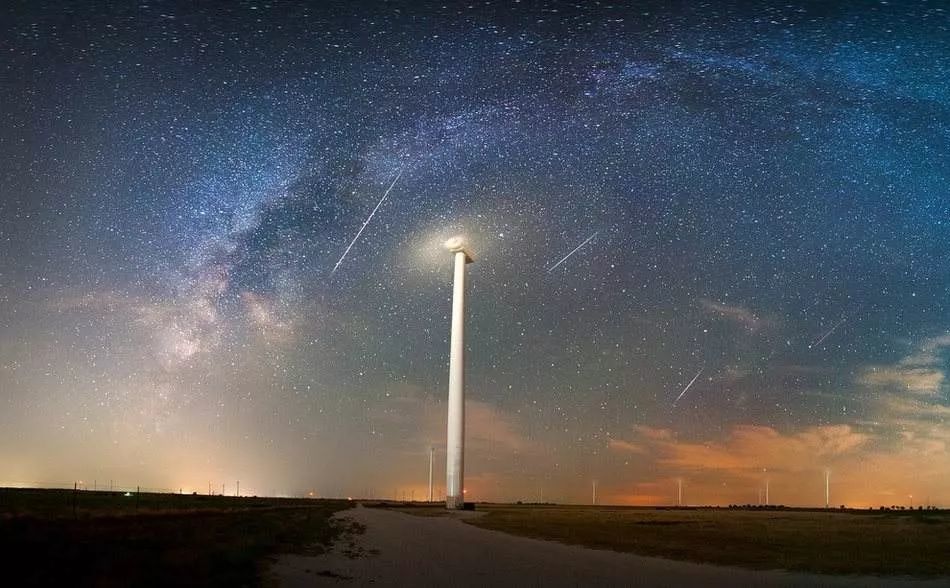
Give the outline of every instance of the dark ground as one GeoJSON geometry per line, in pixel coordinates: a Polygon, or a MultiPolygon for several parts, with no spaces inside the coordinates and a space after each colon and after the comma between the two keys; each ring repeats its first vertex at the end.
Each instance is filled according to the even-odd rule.
{"type": "Polygon", "coordinates": [[[668,509],[574,506],[478,505],[485,515],[468,521],[472,525],[514,534],[595,548],[697,562],[757,569],[780,569],[825,574],[862,574],[887,576],[950,577],[950,511],[843,511],[835,509],[738,509],[708,508],[668,509]]]}
{"type": "MultiPolygon", "coordinates": [[[[947,578],[920,579],[896,576],[854,575],[824,575],[776,570],[754,570],[653,557],[534,539],[481,528],[479,522],[493,515],[477,512],[459,512],[437,516],[411,516],[409,510],[416,514],[424,508],[355,508],[340,514],[365,530],[362,534],[347,537],[328,552],[320,556],[284,555],[269,569],[282,588],[347,587],[449,586],[454,588],[519,587],[569,588],[586,587],[649,588],[947,588],[947,578]]],[[[684,541],[689,544],[689,530],[680,528],[684,541]]]]}
{"type": "Polygon", "coordinates": [[[329,521],[333,513],[351,507],[348,501],[298,499],[244,498],[166,494],[146,494],[127,496],[123,493],[81,491],[0,489],[0,563],[5,581],[14,579],[17,586],[256,586],[262,583],[271,553],[317,553],[344,530],[329,521]]]}
{"type": "MultiPolygon", "coordinates": [[[[477,504],[479,515],[465,521],[471,525],[512,534],[593,548],[702,563],[757,569],[779,569],[812,573],[846,575],[906,576],[923,578],[950,577],[950,510],[898,510],[834,509],[771,507],[766,508],[638,507],[616,506],[477,504]]],[[[401,505],[396,503],[374,502],[366,506],[390,507],[416,516],[446,516],[442,505],[401,505]]]]}

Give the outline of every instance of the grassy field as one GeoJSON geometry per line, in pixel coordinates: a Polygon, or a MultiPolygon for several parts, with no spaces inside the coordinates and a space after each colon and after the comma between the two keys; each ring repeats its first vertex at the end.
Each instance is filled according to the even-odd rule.
{"type": "MultiPolygon", "coordinates": [[[[782,569],[832,574],[950,576],[950,513],[943,511],[845,511],[694,509],[653,509],[616,507],[479,505],[477,510],[486,514],[464,521],[472,525],[514,534],[597,548],[684,560],[759,569],[782,569]]],[[[437,514],[440,508],[420,507],[404,511],[424,516],[437,514]]]]}
{"type": "Polygon", "coordinates": [[[0,489],[0,561],[5,577],[23,579],[16,585],[37,586],[261,586],[269,554],[318,551],[345,530],[329,521],[332,513],[351,507],[348,501],[216,497],[162,494],[126,495],[122,493],[0,489]]]}

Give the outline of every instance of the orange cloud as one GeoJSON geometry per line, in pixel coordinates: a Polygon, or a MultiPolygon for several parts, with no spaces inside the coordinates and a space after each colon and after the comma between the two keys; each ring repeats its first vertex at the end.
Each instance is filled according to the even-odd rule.
{"type": "Polygon", "coordinates": [[[647,449],[642,445],[629,442],[617,439],[609,439],[608,446],[610,449],[643,455],[643,454],[647,454],[647,449]]]}
{"type": "Polygon", "coordinates": [[[658,464],[683,471],[724,470],[737,475],[760,471],[771,466],[790,471],[798,471],[815,467],[816,461],[827,460],[852,452],[868,442],[870,436],[853,430],[849,425],[814,427],[795,434],[784,435],[770,427],[751,425],[738,425],[724,441],[698,443],[677,441],[671,430],[637,427],[633,441],[613,440],[610,446],[616,450],[630,450],[635,447],[638,453],[653,455],[658,464]]]}
{"type": "Polygon", "coordinates": [[[675,500],[677,477],[684,480],[684,495],[688,504],[754,503],[762,498],[766,478],[770,484],[770,503],[775,504],[814,506],[824,504],[824,469],[830,468],[831,503],[859,507],[885,505],[950,504],[950,432],[939,417],[926,424],[916,417],[887,421],[887,428],[879,422],[864,431],[847,424],[813,427],[796,432],[784,433],[767,426],[741,425],[734,427],[724,439],[699,442],[681,440],[669,429],[634,428],[628,439],[613,439],[609,449],[620,454],[635,454],[653,474],[648,480],[618,481],[603,495],[623,504],[672,504],[675,500]]]}

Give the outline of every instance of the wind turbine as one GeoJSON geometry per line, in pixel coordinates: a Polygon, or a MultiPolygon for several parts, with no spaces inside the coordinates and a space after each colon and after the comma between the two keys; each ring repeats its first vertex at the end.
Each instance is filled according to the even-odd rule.
{"type": "Polygon", "coordinates": [[[446,509],[464,509],[464,321],[465,266],[474,261],[462,237],[456,236],[447,240],[444,245],[454,256],[454,276],[450,352],[448,409],[447,420],[446,491],[446,509]]]}

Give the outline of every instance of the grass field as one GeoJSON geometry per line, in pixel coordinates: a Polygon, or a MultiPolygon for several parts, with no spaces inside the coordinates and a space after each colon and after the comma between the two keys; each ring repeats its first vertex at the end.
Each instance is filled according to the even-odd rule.
{"type": "MultiPolygon", "coordinates": [[[[831,574],[910,575],[923,577],[950,576],[950,511],[856,511],[704,509],[661,509],[609,507],[527,505],[479,505],[482,515],[464,520],[472,525],[513,534],[596,548],[683,560],[758,569],[781,569],[831,574]]],[[[438,506],[400,509],[420,516],[436,516],[445,511],[438,506]]]]}
{"type": "Polygon", "coordinates": [[[122,493],[0,489],[0,561],[6,578],[18,578],[18,585],[35,586],[254,586],[262,584],[268,554],[318,551],[345,530],[330,521],[332,513],[351,507],[349,501],[217,497],[164,494],[147,494],[126,496],[122,493]]]}

